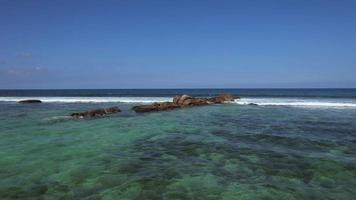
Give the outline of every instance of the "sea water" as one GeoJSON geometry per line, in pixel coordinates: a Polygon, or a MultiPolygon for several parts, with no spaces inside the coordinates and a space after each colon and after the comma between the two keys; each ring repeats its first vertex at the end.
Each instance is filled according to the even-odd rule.
{"type": "Polygon", "coordinates": [[[356,89],[195,89],[185,90],[0,90],[0,199],[205,199],[284,199],[356,199],[356,89]],[[138,114],[131,110],[132,106],[160,101],[171,101],[175,94],[187,94],[204,97],[214,96],[220,93],[230,93],[241,96],[240,100],[227,104],[188,108],[162,112],[138,114]],[[118,105],[123,112],[93,119],[71,119],[69,113],[118,105]],[[24,99],[39,99],[44,102],[40,104],[19,104],[15,102],[24,99]]]}

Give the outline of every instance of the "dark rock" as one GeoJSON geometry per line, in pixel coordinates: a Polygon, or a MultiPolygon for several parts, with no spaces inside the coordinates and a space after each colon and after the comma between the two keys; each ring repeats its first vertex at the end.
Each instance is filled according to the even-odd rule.
{"type": "Polygon", "coordinates": [[[209,101],[216,104],[220,104],[228,102],[230,102],[236,99],[240,99],[240,97],[231,95],[232,94],[223,94],[216,97],[210,98],[207,100],[209,101]]]}
{"type": "Polygon", "coordinates": [[[169,110],[179,108],[181,107],[175,103],[171,102],[163,102],[161,103],[154,103],[150,105],[144,105],[134,106],[132,109],[136,112],[145,112],[160,111],[169,110]]]}
{"type": "Polygon", "coordinates": [[[232,100],[240,98],[229,94],[224,94],[219,96],[207,99],[208,98],[196,98],[186,95],[176,96],[173,98],[173,102],[169,102],[155,103],[148,105],[142,105],[136,106],[132,108],[135,112],[144,112],[161,111],[174,109],[179,108],[196,106],[200,106],[212,104],[223,103],[230,101],[234,101],[232,100]]]}
{"type": "Polygon", "coordinates": [[[122,111],[117,107],[110,107],[112,108],[100,109],[93,110],[82,112],[72,113],[71,116],[77,118],[82,118],[102,116],[109,114],[120,112],[122,111]]]}
{"type": "Polygon", "coordinates": [[[174,103],[180,106],[185,107],[190,106],[194,106],[207,105],[208,103],[207,99],[203,98],[195,98],[187,95],[183,95],[181,96],[177,96],[173,99],[173,103],[174,103]]]}
{"type": "Polygon", "coordinates": [[[254,103],[250,103],[247,105],[254,106],[258,106],[258,104],[254,103]]]}
{"type": "Polygon", "coordinates": [[[188,105],[191,106],[199,106],[208,105],[209,103],[207,99],[203,98],[195,98],[191,100],[188,105]]]}
{"type": "Polygon", "coordinates": [[[20,103],[24,103],[22,104],[31,103],[42,103],[42,101],[41,100],[31,99],[29,100],[22,100],[17,102],[20,103]]]}

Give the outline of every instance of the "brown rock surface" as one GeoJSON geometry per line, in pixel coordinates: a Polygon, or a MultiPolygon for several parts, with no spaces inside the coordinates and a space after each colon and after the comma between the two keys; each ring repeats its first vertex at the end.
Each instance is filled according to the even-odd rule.
{"type": "Polygon", "coordinates": [[[174,97],[172,102],[152,103],[154,104],[146,105],[142,105],[136,106],[132,108],[135,112],[144,112],[161,111],[168,110],[185,107],[200,106],[211,104],[219,104],[234,100],[235,99],[240,98],[229,94],[223,94],[216,97],[208,98],[196,98],[186,95],[182,95],[180,96],[178,95],[174,97]]]}
{"type": "Polygon", "coordinates": [[[232,101],[235,99],[239,99],[241,97],[234,96],[230,94],[223,94],[216,97],[210,98],[208,100],[213,103],[218,104],[219,104],[232,101]]]}
{"type": "Polygon", "coordinates": [[[169,110],[173,109],[180,108],[180,106],[172,102],[164,102],[160,103],[155,103],[148,105],[144,105],[134,106],[132,109],[136,112],[145,112],[160,111],[169,110]]]}
{"type": "Polygon", "coordinates": [[[109,107],[111,108],[102,109],[98,109],[82,112],[80,112],[72,113],[71,116],[77,118],[89,118],[93,117],[102,116],[109,114],[120,112],[122,111],[117,107],[109,107]]]}

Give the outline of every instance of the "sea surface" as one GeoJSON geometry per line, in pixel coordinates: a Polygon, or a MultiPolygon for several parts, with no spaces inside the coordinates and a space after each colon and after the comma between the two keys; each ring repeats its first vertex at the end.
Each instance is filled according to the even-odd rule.
{"type": "Polygon", "coordinates": [[[81,199],[158,200],[162,199],[241,200],[280,200],[296,199],[307,200],[324,199],[347,200],[356,200],[356,89],[171,89],[160,90],[0,90],[0,199],[81,199]],[[161,101],[171,101],[176,94],[186,94],[203,97],[213,96],[221,93],[230,93],[241,96],[241,100],[222,105],[213,105],[160,112],[139,114],[132,111],[131,106],[161,101]],[[92,119],[73,119],[68,116],[73,112],[83,111],[119,105],[122,112],[104,117],[92,119]],[[40,104],[19,104],[15,102],[24,99],[39,99],[44,102],[40,104]],[[259,106],[248,105],[253,102],[259,106]]]}

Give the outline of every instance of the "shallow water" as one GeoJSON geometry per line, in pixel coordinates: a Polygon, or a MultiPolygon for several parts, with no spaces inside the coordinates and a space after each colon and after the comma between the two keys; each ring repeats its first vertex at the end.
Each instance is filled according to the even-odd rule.
{"type": "Polygon", "coordinates": [[[137,114],[129,110],[136,103],[50,103],[23,105],[12,102],[0,102],[0,199],[187,199],[344,199],[356,199],[356,112],[354,108],[271,106],[254,106],[234,104],[205,106],[157,113],[137,114]],[[72,112],[116,105],[124,111],[107,117],[88,120],[73,120],[66,117],[72,112]]]}

